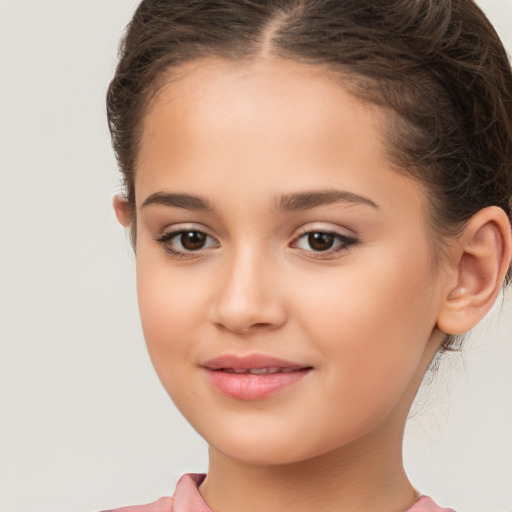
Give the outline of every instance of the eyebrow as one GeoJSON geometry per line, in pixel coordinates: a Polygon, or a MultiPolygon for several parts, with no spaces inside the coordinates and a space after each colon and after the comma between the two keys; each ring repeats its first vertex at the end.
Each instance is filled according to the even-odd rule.
{"type": "Polygon", "coordinates": [[[317,207],[341,202],[356,203],[368,205],[374,208],[378,209],[379,207],[375,202],[368,198],[348,191],[338,190],[325,190],[323,191],[307,191],[298,193],[288,194],[280,197],[277,202],[279,210],[286,211],[294,211],[311,209],[317,207]]]}
{"type": "Polygon", "coordinates": [[[183,193],[172,193],[158,192],[151,195],[145,199],[142,205],[142,208],[152,205],[161,205],[182,208],[190,210],[211,211],[212,208],[208,200],[201,197],[183,193]]]}
{"type": "MultiPolygon", "coordinates": [[[[277,204],[278,210],[283,211],[298,211],[310,209],[320,206],[343,202],[365,204],[378,209],[378,205],[370,199],[348,191],[336,190],[325,190],[323,191],[308,191],[297,193],[287,194],[279,197],[277,204]]],[[[199,196],[183,193],[173,193],[157,192],[145,199],[142,205],[143,208],[153,204],[181,208],[190,210],[205,211],[214,211],[208,200],[199,196]]]]}

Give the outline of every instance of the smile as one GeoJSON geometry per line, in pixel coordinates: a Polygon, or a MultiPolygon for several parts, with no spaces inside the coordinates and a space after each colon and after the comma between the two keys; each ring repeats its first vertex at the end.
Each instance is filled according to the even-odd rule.
{"type": "Polygon", "coordinates": [[[227,373],[234,373],[238,374],[247,373],[254,375],[260,375],[280,373],[290,373],[297,370],[293,368],[287,368],[271,367],[269,368],[252,368],[248,369],[232,368],[225,368],[216,371],[223,371],[227,373]]]}
{"type": "Polygon", "coordinates": [[[261,400],[277,393],[300,381],[311,371],[312,367],[286,361],[263,355],[254,354],[246,356],[226,355],[208,361],[201,365],[206,371],[209,382],[217,391],[224,395],[241,400],[261,400]]]}

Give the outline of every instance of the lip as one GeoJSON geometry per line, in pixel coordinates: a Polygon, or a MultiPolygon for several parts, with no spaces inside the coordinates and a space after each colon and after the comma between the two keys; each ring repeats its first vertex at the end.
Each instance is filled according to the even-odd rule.
{"type": "Polygon", "coordinates": [[[296,369],[309,367],[307,365],[289,361],[268,355],[255,353],[242,355],[230,354],[225,354],[207,361],[200,366],[210,370],[233,369],[245,370],[253,368],[254,369],[269,368],[274,367],[286,369],[296,369]]]}
{"type": "Polygon", "coordinates": [[[289,361],[263,354],[253,354],[243,355],[225,354],[207,361],[200,365],[206,371],[208,379],[215,389],[225,395],[241,400],[261,400],[277,393],[300,381],[312,370],[311,366],[289,361]],[[246,371],[251,369],[260,370],[269,369],[270,373],[251,374],[246,371]]]}

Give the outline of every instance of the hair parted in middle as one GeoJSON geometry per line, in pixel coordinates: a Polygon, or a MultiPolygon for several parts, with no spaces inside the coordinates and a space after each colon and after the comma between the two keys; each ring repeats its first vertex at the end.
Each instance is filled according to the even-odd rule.
{"type": "MultiPolygon", "coordinates": [[[[132,238],[136,238],[135,185],[138,152],[145,114],[162,86],[172,79],[174,70],[187,63],[211,57],[246,63],[262,58],[290,60],[322,68],[340,80],[340,85],[357,97],[388,110],[387,151],[397,170],[425,184],[429,200],[428,220],[437,246],[442,247],[443,238],[457,234],[472,215],[483,208],[493,205],[501,207],[512,220],[512,74],[506,52],[494,29],[478,6],[470,0],[145,0],[138,7],[121,44],[119,63],[107,95],[107,111],[113,144],[126,189],[125,193],[132,219],[132,238]]],[[[444,349],[451,349],[455,340],[448,336],[444,349]]]]}

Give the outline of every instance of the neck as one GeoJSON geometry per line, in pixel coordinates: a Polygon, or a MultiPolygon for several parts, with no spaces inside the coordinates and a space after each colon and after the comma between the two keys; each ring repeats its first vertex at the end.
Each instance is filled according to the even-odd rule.
{"type": "Polygon", "coordinates": [[[199,490],[213,512],[282,512],[286,511],[303,512],[314,510],[329,512],[378,510],[384,512],[405,512],[418,498],[404,471],[401,452],[402,436],[395,436],[391,442],[382,443],[382,435],[390,440],[389,433],[375,432],[365,438],[337,450],[308,460],[290,464],[266,466],[245,464],[226,457],[210,447],[210,463],[208,475],[199,490]]]}

